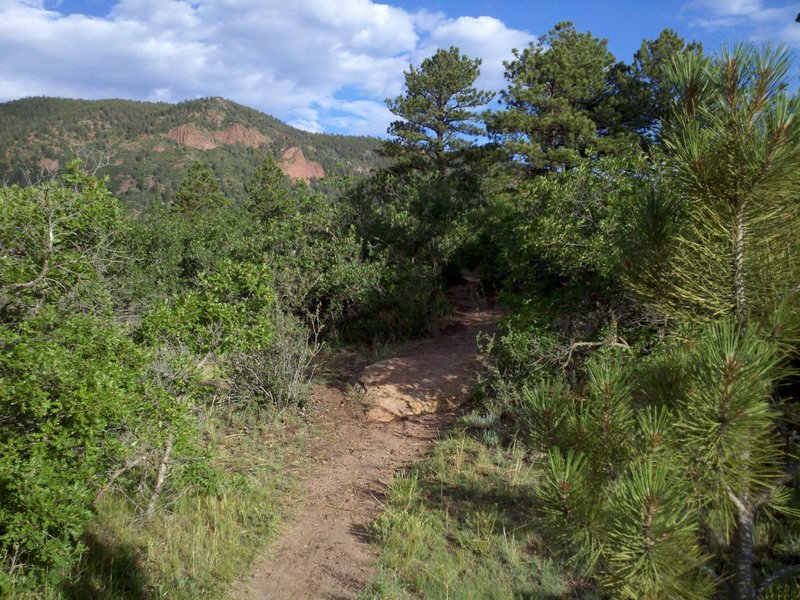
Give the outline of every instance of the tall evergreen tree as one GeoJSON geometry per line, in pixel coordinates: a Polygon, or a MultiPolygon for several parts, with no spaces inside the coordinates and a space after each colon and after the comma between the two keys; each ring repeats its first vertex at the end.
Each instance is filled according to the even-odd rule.
{"type": "Polygon", "coordinates": [[[520,158],[531,169],[537,171],[556,170],[572,166],[588,155],[589,149],[596,148],[600,143],[596,124],[592,117],[592,108],[607,89],[606,73],[614,63],[614,56],[607,50],[607,40],[597,38],[588,33],[579,33],[569,21],[558,24],[545,36],[521,51],[514,49],[514,60],[505,63],[508,88],[501,93],[501,99],[507,108],[487,115],[489,131],[505,139],[509,153],[520,158]]]}
{"type": "Polygon", "coordinates": [[[215,211],[230,205],[230,201],[222,193],[219,182],[214,176],[213,172],[200,161],[196,161],[190,167],[176,195],[174,210],[189,218],[215,211]]]}
{"type": "Polygon", "coordinates": [[[687,42],[671,29],[664,29],[655,40],[644,40],[634,56],[632,67],[632,74],[643,94],[638,97],[634,97],[629,100],[641,105],[642,120],[641,127],[647,131],[654,131],[671,112],[674,99],[678,91],[675,87],[674,80],[669,79],[668,68],[674,58],[683,53],[702,55],[702,44],[694,41],[687,42]]]}
{"type": "Polygon", "coordinates": [[[670,113],[677,90],[668,82],[666,69],[677,54],[687,52],[702,54],[702,45],[696,42],[686,42],[671,29],[664,29],[656,39],[644,40],[634,56],[632,64],[618,63],[609,70],[606,77],[608,88],[592,110],[592,115],[602,136],[617,136],[623,134],[635,134],[641,136],[643,143],[651,143],[659,133],[662,123],[670,113]]]}
{"type": "Polygon", "coordinates": [[[473,59],[461,54],[457,47],[451,47],[447,50],[439,49],[433,56],[424,60],[418,69],[411,65],[405,73],[405,94],[385,101],[391,112],[401,118],[390,125],[388,133],[396,138],[385,144],[386,153],[397,157],[405,164],[424,169],[432,167],[442,176],[451,165],[453,152],[470,144],[464,137],[480,135],[483,130],[478,124],[481,116],[474,110],[489,103],[494,97],[493,93],[476,89],[474,83],[480,73],[481,59],[473,59]]]}
{"type": "Polygon", "coordinates": [[[271,156],[266,156],[247,187],[247,197],[245,201],[245,207],[263,221],[269,221],[278,218],[289,209],[290,197],[290,187],[285,175],[276,162],[271,156]]]}

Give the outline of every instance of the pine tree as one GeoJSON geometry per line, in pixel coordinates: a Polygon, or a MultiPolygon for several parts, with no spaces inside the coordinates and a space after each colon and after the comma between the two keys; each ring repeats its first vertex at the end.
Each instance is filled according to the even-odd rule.
{"type": "MultiPolygon", "coordinates": [[[[784,81],[792,60],[784,49],[738,45],[709,60],[695,54],[679,55],[670,68],[670,83],[680,90],[680,104],[663,137],[673,177],[669,192],[654,193],[643,206],[638,239],[629,258],[630,282],[646,301],[673,321],[704,327],[695,357],[686,374],[690,382],[678,403],[677,420],[685,461],[690,466],[698,499],[706,514],[706,528],[721,530],[733,549],[733,596],[740,600],[756,598],[754,536],[758,516],[773,513],[787,502],[787,485],[798,475],[791,435],[778,435],[778,420],[786,420],[775,391],[784,376],[787,355],[797,351],[800,231],[800,129],[798,97],[788,98],[784,81]]],[[[775,580],[770,575],[762,580],[761,588],[775,580]]]]}
{"type": "Polygon", "coordinates": [[[643,40],[630,65],[620,62],[609,70],[606,77],[608,88],[592,110],[592,116],[602,136],[617,136],[627,133],[639,134],[643,145],[650,145],[659,134],[662,124],[671,113],[673,98],[677,92],[667,78],[666,69],[677,54],[684,52],[702,54],[702,45],[696,42],[686,42],[671,29],[664,29],[656,39],[643,40]]]}
{"type": "Polygon", "coordinates": [[[608,51],[606,40],[593,37],[590,33],[578,33],[571,22],[561,22],[545,36],[521,51],[514,49],[514,60],[505,63],[508,88],[501,93],[501,100],[508,108],[487,115],[489,131],[503,138],[509,153],[518,158],[533,171],[547,171],[563,169],[574,165],[587,156],[590,149],[601,143],[591,112],[593,107],[607,90],[606,73],[614,63],[614,56],[608,51]]]}
{"type": "Polygon", "coordinates": [[[796,99],[788,99],[782,86],[789,60],[786,51],[740,46],[709,60],[691,52],[675,59],[668,84],[681,91],[681,103],[665,134],[670,188],[643,200],[641,227],[629,263],[631,284],[653,308],[682,327],[670,342],[631,362],[604,352],[594,356],[573,386],[545,380],[526,391],[532,445],[549,454],[540,494],[542,521],[563,552],[620,598],[707,598],[716,593],[742,600],[753,600],[780,579],[800,572],[786,536],[798,528],[790,486],[800,471],[793,403],[781,397],[789,360],[797,351],[798,211],[800,140],[796,99]],[[767,537],[769,553],[758,547],[758,535],[767,537]]]}
{"type": "Polygon", "coordinates": [[[391,112],[401,118],[390,125],[388,133],[396,138],[384,147],[386,154],[398,157],[402,163],[424,169],[432,167],[442,176],[452,164],[453,152],[470,145],[464,136],[476,136],[482,134],[482,128],[477,125],[481,116],[474,110],[489,103],[495,95],[490,92],[477,90],[473,85],[480,73],[481,59],[473,59],[461,54],[457,47],[451,47],[447,50],[440,49],[431,57],[424,60],[418,69],[411,65],[405,73],[405,94],[385,101],[391,112]]]}
{"type": "Polygon", "coordinates": [[[190,167],[177,192],[173,209],[188,218],[192,218],[215,211],[230,205],[230,201],[222,193],[219,182],[214,176],[213,172],[201,162],[195,161],[190,167]]]}
{"type": "Polygon", "coordinates": [[[791,64],[790,56],[783,48],[758,50],[750,45],[739,45],[711,60],[693,54],[681,55],[671,67],[670,80],[681,92],[681,105],[663,137],[674,176],[670,193],[654,194],[641,213],[641,236],[630,254],[631,278],[635,288],[665,315],[687,322],[708,322],[733,314],[742,325],[754,320],[785,337],[792,306],[797,306],[800,271],[800,205],[796,200],[800,192],[800,121],[797,117],[800,99],[787,97],[784,80],[791,64]]]}
{"type": "Polygon", "coordinates": [[[247,188],[247,197],[245,203],[245,207],[262,221],[269,221],[278,218],[289,209],[290,197],[290,188],[286,176],[271,156],[266,156],[247,188]]]}

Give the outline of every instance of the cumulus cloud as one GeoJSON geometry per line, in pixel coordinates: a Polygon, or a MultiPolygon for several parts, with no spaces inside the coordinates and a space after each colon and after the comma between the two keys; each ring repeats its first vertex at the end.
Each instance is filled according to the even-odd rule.
{"type": "Polygon", "coordinates": [[[795,4],[783,4],[775,6],[767,6],[763,0],[694,0],[684,4],[683,11],[688,15],[690,25],[707,30],[736,30],[737,34],[743,34],[753,41],[773,41],[777,40],[796,45],[800,41],[794,21],[797,7],[795,4]]]}
{"type": "Polygon", "coordinates": [[[470,57],[478,57],[482,58],[481,75],[477,82],[478,87],[491,90],[498,90],[504,87],[504,70],[503,62],[512,59],[512,49],[526,47],[534,38],[529,34],[522,31],[511,29],[498,19],[487,16],[479,17],[462,17],[442,20],[431,30],[427,47],[421,54],[422,58],[433,53],[436,47],[457,46],[470,57]]]}
{"type": "Polygon", "coordinates": [[[479,85],[493,90],[502,87],[502,61],[510,56],[512,46],[523,46],[533,37],[490,17],[463,17],[451,19],[440,13],[409,12],[395,6],[364,0],[119,0],[105,17],[67,12],[68,3],[37,0],[2,0],[0,8],[0,102],[32,94],[92,98],[116,97],[173,101],[215,95],[250,105],[307,130],[383,134],[392,117],[382,101],[403,91],[403,71],[440,48],[456,45],[469,55],[484,59],[479,85]]]}

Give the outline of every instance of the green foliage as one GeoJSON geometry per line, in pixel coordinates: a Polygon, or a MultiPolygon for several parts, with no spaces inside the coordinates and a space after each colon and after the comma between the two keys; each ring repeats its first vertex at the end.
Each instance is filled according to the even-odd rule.
{"type": "Polygon", "coordinates": [[[633,58],[632,64],[618,63],[607,72],[608,90],[599,98],[592,110],[592,116],[601,134],[614,137],[634,133],[640,136],[642,145],[649,147],[656,142],[664,124],[671,114],[673,100],[679,91],[667,80],[667,68],[675,56],[684,53],[702,54],[702,45],[696,42],[687,43],[671,29],[664,29],[656,39],[643,41],[633,58]]]}
{"type": "Polygon", "coordinates": [[[675,81],[669,81],[668,68],[672,60],[680,54],[689,53],[699,56],[703,54],[702,44],[695,42],[686,42],[672,29],[664,29],[655,40],[644,40],[635,54],[632,66],[633,76],[638,85],[639,96],[628,100],[644,106],[640,129],[653,131],[669,118],[672,108],[672,103],[676,94],[675,81]]]}
{"type": "Polygon", "coordinates": [[[31,575],[37,569],[62,569],[70,566],[81,548],[79,540],[92,515],[91,504],[96,490],[111,469],[124,460],[129,454],[130,433],[139,429],[147,399],[141,376],[147,365],[147,355],[105,319],[79,315],[65,317],[49,310],[17,327],[5,325],[0,327],[0,495],[0,557],[6,572],[13,577],[31,575]]]}
{"type": "Polygon", "coordinates": [[[688,487],[680,472],[668,463],[645,461],[633,466],[629,473],[611,486],[608,504],[604,507],[613,523],[607,533],[602,560],[606,561],[604,583],[611,589],[614,596],[631,600],[643,598],[706,598],[712,590],[712,582],[705,572],[697,569],[705,559],[698,543],[698,514],[686,501],[688,487]]]}
{"type": "Polygon", "coordinates": [[[245,348],[259,349],[267,346],[271,333],[271,305],[274,300],[274,293],[270,287],[271,279],[267,266],[224,261],[212,272],[201,273],[194,288],[156,305],[143,317],[142,334],[146,340],[152,343],[167,340],[175,345],[182,345],[201,356],[210,353],[223,354],[234,349],[245,348]]]}
{"type": "Polygon", "coordinates": [[[775,420],[779,415],[772,398],[773,390],[784,374],[781,354],[767,336],[754,325],[744,329],[730,320],[711,325],[699,339],[692,353],[695,359],[689,370],[689,382],[685,395],[678,404],[676,427],[686,462],[690,465],[702,501],[713,503],[714,507],[727,511],[729,525],[735,520],[735,507],[731,503],[731,494],[745,497],[750,505],[758,507],[757,497],[766,492],[769,497],[781,484],[784,477],[780,439],[774,433],[775,420]]]}
{"type": "Polygon", "coordinates": [[[630,233],[631,225],[629,215],[650,183],[659,180],[659,172],[641,155],[630,155],[624,158],[603,158],[591,164],[585,163],[563,173],[524,181],[495,198],[494,203],[479,213],[483,220],[485,252],[485,270],[502,289],[528,294],[564,286],[591,287],[598,291],[619,289],[621,258],[619,248],[630,233]]]}
{"type": "Polygon", "coordinates": [[[84,174],[78,161],[70,164],[60,177],[34,186],[0,188],[0,319],[5,322],[23,319],[33,314],[45,303],[57,303],[63,310],[88,311],[101,306],[107,301],[107,292],[101,288],[103,277],[117,259],[112,250],[112,238],[122,227],[122,216],[118,202],[109,194],[102,181],[84,174]]]}
{"type": "Polygon", "coordinates": [[[178,456],[191,447],[192,422],[181,402],[186,390],[166,390],[161,379],[151,376],[153,353],[135,344],[126,330],[114,323],[109,281],[122,261],[114,237],[125,230],[119,207],[100,180],[83,173],[76,162],[59,178],[23,189],[14,187],[2,190],[3,211],[0,223],[5,248],[2,291],[5,302],[0,325],[0,461],[3,467],[0,479],[0,552],[5,582],[23,586],[36,583],[48,572],[56,577],[68,571],[81,553],[83,531],[93,516],[92,503],[98,490],[117,476],[112,474],[130,461],[141,464],[149,449],[159,449],[169,436],[178,456]]]}
{"type": "Polygon", "coordinates": [[[547,35],[522,50],[514,50],[514,60],[505,63],[508,88],[500,94],[506,109],[488,115],[489,132],[505,137],[508,151],[533,172],[556,171],[574,166],[600,149],[602,145],[592,113],[592,107],[606,91],[605,72],[614,64],[614,58],[607,48],[607,42],[586,33],[577,32],[571,22],[558,23],[547,35]]]}
{"type": "Polygon", "coordinates": [[[385,100],[391,112],[402,119],[391,124],[387,132],[396,138],[385,145],[384,150],[388,155],[401,157],[401,161],[417,168],[433,168],[442,176],[453,162],[452,152],[469,145],[464,136],[476,136],[482,134],[482,128],[478,126],[479,116],[474,110],[489,103],[495,94],[478,90],[472,86],[480,73],[481,59],[473,59],[461,54],[458,48],[450,46],[449,50],[439,49],[432,57],[426,58],[417,70],[412,64],[405,73],[405,95],[385,100]]]}
{"type": "Polygon", "coordinates": [[[230,201],[222,194],[219,183],[214,177],[213,172],[201,162],[196,161],[189,169],[177,192],[173,208],[185,218],[191,219],[203,214],[223,209],[229,205],[230,201]]]}
{"type": "MultiPolygon", "coordinates": [[[[774,395],[785,374],[785,355],[770,336],[753,324],[744,329],[731,319],[705,327],[691,336],[689,342],[677,338],[643,360],[628,354],[595,353],[571,384],[562,376],[547,375],[562,368],[559,349],[542,343],[530,347],[529,369],[500,369],[494,364],[496,378],[488,389],[494,396],[486,406],[510,419],[529,447],[548,454],[549,464],[538,492],[542,522],[548,537],[577,567],[595,575],[617,597],[708,597],[718,585],[706,576],[714,568],[723,576],[733,571],[741,543],[734,534],[742,529],[742,506],[750,507],[748,515],[769,521],[791,513],[786,460],[788,440],[776,431],[776,419],[782,418],[774,395]]],[[[506,334],[495,357],[502,358],[528,338],[506,334]]]]}
{"type": "Polygon", "coordinates": [[[254,262],[261,259],[252,249],[252,222],[239,210],[225,210],[201,215],[188,219],[156,202],[141,215],[128,220],[128,226],[117,241],[132,260],[117,271],[116,276],[119,286],[115,291],[117,302],[128,309],[139,313],[156,299],[163,299],[195,286],[200,273],[213,271],[220,262],[226,260],[254,262]]]}
{"type": "Polygon", "coordinates": [[[274,309],[271,313],[269,339],[256,344],[242,344],[237,351],[226,357],[226,365],[230,374],[232,389],[228,394],[231,400],[240,406],[266,407],[281,410],[305,404],[312,371],[311,363],[322,348],[319,320],[314,318],[310,324],[291,314],[274,309]],[[309,332],[309,325],[314,329],[309,332]]]}
{"type": "Polygon", "coordinates": [[[245,205],[249,212],[257,216],[263,222],[279,221],[290,213],[290,189],[286,177],[275,162],[268,156],[256,171],[248,186],[245,205]]]}
{"type": "Polygon", "coordinates": [[[466,214],[477,201],[474,193],[459,176],[440,177],[434,172],[416,172],[400,174],[381,172],[358,184],[349,200],[353,205],[355,232],[363,241],[367,256],[377,265],[380,275],[378,288],[365,299],[362,319],[350,331],[363,337],[371,332],[382,339],[412,337],[430,334],[447,308],[443,296],[442,276],[446,267],[452,265],[469,234],[466,214]]]}
{"type": "Polygon", "coordinates": [[[795,166],[800,158],[800,127],[795,116],[797,99],[788,99],[783,83],[790,64],[786,51],[740,45],[708,61],[692,54],[678,57],[671,70],[673,85],[682,85],[682,101],[670,128],[663,134],[673,176],[668,182],[669,193],[658,194],[642,207],[638,241],[630,252],[630,278],[636,289],[664,314],[690,322],[707,322],[730,314],[742,321],[754,319],[768,326],[777,317],[776,309],[791,310],[783,303],[797,294],[791,282],[797,279],[798,218],[797,197],[799,180],[795,166]]]}
{"type": "Polygon", "coordinates": [[[303,184],[288,188],[283,176],[272,161],[267,159],[249,186],[250,192],[245,205],[244,217],[252,223],[246,233],[252,255],[268,262],[274,275],[274,285],[280,307],[302,318],[315,314],[319,316],[322,326],[334,329],[360,314],[369,294],[376,290],[380,273],[380,261],[369,261],[363,256],[362,243],[351,225],[346,202],[334,201],[303,184]]]}

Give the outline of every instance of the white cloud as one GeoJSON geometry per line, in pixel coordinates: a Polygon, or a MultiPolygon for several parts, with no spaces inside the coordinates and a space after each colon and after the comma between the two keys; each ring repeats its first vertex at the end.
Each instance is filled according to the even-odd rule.
{"type": "Polygon", "coordinates": [[[505,87],[503,61],[512,59],[512,48],[525,48],[534,38],[529,33],[509,28],[501,21],[493,17],[483,16],[481,17],[463,17],[443,20],[431,31],[428,43],[429,45],[422,57],[433,54],[436,47],[457,46],[465,54],[471,57],[478,57],[482,58],[481,75],[476,83],[478,87],[491,90],[498,90],[505,87]]]}
{"type": "Polygon", "coordinates": [[[257,108],[310,131],[337,130],[382,135],[392,118],[382,101],[403,91],[403,70],[443,47],[458,45],[465,54],[484,59],[479,86],[497,90],[503,86],[502,60],[509,58],[512,46],[524,46],[531,36],[490,17],[447,19],[443,14],[424,11],[411,13],[390,5],[366,0],[120,0],[104,18],[60,12],[68,5],[34,0],[0,0],[0,102],[28,95],[54,95],[91,98],[118,97],[174,101],[217,94],[257,108]]]}
{"type": "Polygon", "coordinates": [[[796,45],[799,37],[794,30],[796,26],[794,19],[797,9],[797,4],[786,4],[778,6],[767,6],[763,0],[694,0],[683,5],[683,12],[688,15],[690,25],[698,28],[717,31],[722,30],[735,30],[741,32],[753,41],[780,41],[796,45]]]}

